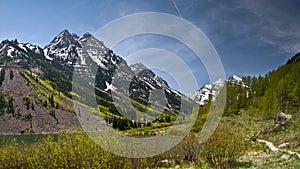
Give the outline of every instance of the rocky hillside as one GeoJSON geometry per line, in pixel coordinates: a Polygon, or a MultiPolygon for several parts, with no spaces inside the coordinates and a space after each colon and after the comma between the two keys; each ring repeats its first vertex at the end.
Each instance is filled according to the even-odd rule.
{"type": "Polygon", "coordinates": [[[0,103],[1,107],[0,114],[0,134],[9,133],[30,133],[55,132],[76,130],[80,129],[80,127],[70,101],[60,93],[52,88],[49,83],[37,75],[25,69],[16,67],[1,67],[1,78],[2,86],[1,84],[0,103]]]}

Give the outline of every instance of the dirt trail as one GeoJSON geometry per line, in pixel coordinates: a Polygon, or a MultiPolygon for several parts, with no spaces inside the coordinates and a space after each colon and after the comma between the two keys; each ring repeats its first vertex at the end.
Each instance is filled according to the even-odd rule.
{"type": "Polygon", "coordinates": [[[282,150],[276,147],[275,147],[273,143],[265,140],[257,140],[257,142],[261,143],[265,143],[270,150],[274,152],[280,151],[285,152],[287,152],[292,155],[295,154],[297,155],[300,160],[300,154],[296,152],[290,151],[282,150]]]}

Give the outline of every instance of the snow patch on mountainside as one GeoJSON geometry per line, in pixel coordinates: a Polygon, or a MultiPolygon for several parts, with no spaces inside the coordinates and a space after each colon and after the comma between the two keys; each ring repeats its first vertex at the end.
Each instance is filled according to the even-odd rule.
{"type": "Polygon", "coordinates": [[[27,52],[27,50],[24,46],[23,44],[18,44],[18,46],[26,52],[27,52]]]}
{"type": "Polygon", "coordinates": [[[5,40],[0,43],[0,54],[3,58],[5,56],[10,57],[16,59],[14,62],[17,62],[18,59],[16,58],[25,58],[29,57],[29,53],[35,53],[39,55],[43,53],[41,48],[35,45],[30,44],[26,43],[18,43],[17,40],[9,41],[10,40],[5,40]]]}
{"type": "Polygon", "coordinates": [[[247,87],[247,85],[241,80],[243,79],[236,75],[232,75],[234,76],[230,76],[226,81],[221,79],[220,79],[216,81],[211,84],[207,84],[198,90],[195,91],[188,95],[188,99],[189,98],[194,101],[201,105],[205,105],[210,98],[213,100],[215,99],[221,89],[222,89],[226,82],[237,85],[241,85],[243,87],[247,87]]]}
{"type": "Polygon", "coordinates": [[[211,96],[213,100],[214,99],[224,85],[225,81],[224,81],[220,79],[210,84],[205,85],[200,89],[195,91],[188,95],[189,98],[195,101],[201,105],[203,105],[208,101],[211,96]]]}

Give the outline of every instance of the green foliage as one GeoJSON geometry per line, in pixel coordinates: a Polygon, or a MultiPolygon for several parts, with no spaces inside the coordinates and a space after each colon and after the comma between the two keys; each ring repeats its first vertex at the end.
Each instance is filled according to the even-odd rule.
{"type": "MultiPolygon", "coordinates": [[[[198,154],[200,150],[200,144],[197,136],[193,133],[191,133],[182,140],[171,152],[171,154],[175,155],[176,153],[176,160],[181,163],[185,161],[195,162],[199,163],[200,162],[199,159],[198,154]]],[[[175,158],[174,156],[173,158],[175,158]]]]}
{"type": "Polygon", "coordinates": [[[49,113],[56,121],[58,125],[59,122],[58,119],[56,116],[55,110],[53,109],[51,109],[49,113]]]}
{"type": "Polygon", "coordinates": [[[12,114],[14,116],[15,111],[13,101],[14,101],[12,96],[10,96],[8,102],[7,108],[7,112],[8,114],[12,114]]]}
{"type": "Polygon", "coordinates": [[[14,74],[13,70],[10,70],[10,80],[13,80],[14,76],[14,74]]]}
{"type": "Polygon", "coordinates": [[[25,120],[30,121],[32,120],[32,115],[30,114],[26,114],[24,117],[25,120]]]}
{"type": "Polygon", "coordinates": [[[211,99],[204,105],[195,105],[193,109],[196,110],[198,110],[198,115],[193,127],[191,131],[195,132],[196,133],[200,132],[201,131],[203,126],[206,121],[210,108],[211,104],[211,99]]]}
{"type": "Polygon", "coordinates": [[[21,109],[17,109],[17,112],[15,113],[15,117],[18,119],[22,116],[20,110],[21,109]]]}
{"type": "Polygon", "coordinates": [[[267,151],[268,150],[268,146],[267,148],[266,144],[254,144],[252,147],[253,150],[258,151],[267,151]]]}
{"type": "Polygon", "coordinates": [[[300,58],[300,53],[296,53],[298,54],[295,54],[292,58],[287,61],[287,64],[291,64],[297,62],[299,62],[300,58]]]}
{"type": "Polygon", "coordinates": [[[3,115],[5,111],[6,104],[4,94],[2,93],[0,93],[0,115],[3,115]]]}
{"type": "Polygon", "coordinates": [[[181,143],[168,152],[157,156],[146,158],[136,160],[115,155],[104,150],[84,134],[78,133],[74,134],[62,134],[56,139],[53,137],[49,136],[40,140],[36,140],[35,144],[23,145],[18,144],[15,140],[1,144],[0,153],[0,168],[22,168],[27,169],[36,168],[47,168],[51,169],[62,168],[75,168],[116,169],[125,168],[123,169],[142,168],[156,168],[164,166],[172,166],[189,161],[187,162],[197,161],[197,138],[191,135],[187,136],[181,143]],[[169,163],[163,163],[162,160],[164,160],[167,159],[169,163]]]}
{"type": "MultiPolygon", "coordinates": [[[[68,98],[52,87],[50,82],[49,81],[40,79],[37,75],[29,71],[24,71],[26,72],[20,72],[20,74],[25,80],[28,85],[29,86],[34,89],[36,93],[38,93],[39,100],[40,100],[45,108],[57,108],[61,107],[71,112],[75,112],[74,111],[73,107],[70,106],[61,101],[61,98],[66,99],[70,101],[73,101],[69,98],[68,98]],[[49,101],[50,105],[48,103],[49,101]]],[[[33,105],[32,103],[31,108],[35,109],[34,108],[33,105]]]]}
{"type": "Polygon", "coordinates": [[[242,108],[251,112],[255,112],[257,116],[259,116],[265,119],[269,119],[274,118],[275,114],[280,111],[291,114],[296,113],[300,111],[300,59],[300,54],[297,54],[284,65],[280,67],[276,70],[270,72],[263,76],[253,76],[243,77],[243,81],[249,87],[242,87],[242,85],[234,84],[227,84],[227,98],[225,111],[225,115],[235,115],[241,112],[242,108]]]}
{"type": "Polygon", "coordinates": [[[19,119],[20,115],[18,111],[17,114],[15,108],[14,103],[14,97],[12,95],[8,94],[6,95],[0,91],[0,116],[4,115],[4,113],[6,113],[12,115],[14,117],[18,117],[19,119]]]}
{"type": "Polygon", "coordinates": [[[129,120],[126,118],[119,118],[115,116],[112,118],[110,118],[106,117],[105,119],[108,124],[112,123],[112,127],[116,129],[118,129],[122,131],[127,130],[132,128],[136,128],[138,126],[137,122],[132,122],[134,121],[129,120]]]}
{"type": "Polygon", "coordinates": [[[27,109],[28,111],[30,109],[30,105],[32,101],[31,100],[30,96],[26,96],[28,97],[23,98],[23,102],[27,109]]]}
{"type": "Polygon", "coordinates": [[[216,168],[223,168],[236,166],[238,158],[244,154],[247,150],[249,146],[248,147],[248,143],[244,138],[244,136],[241,131],[235,130],[233,129],[229,126],[223,125],[225,126],[219,126],[210,138],[205,142],[201,145],[201,149],[199,155],[200,159],[201,159],[208,163],[211,167],[216,168]]]}
{"type": "Polygon", "coordinates": [[[22,159],[23,154],[20,151],[18,147],[18,145],[15,139],[11,141],[11,143],[4,146],[0,150],[0,168],[22,168],[25,164],[23,160],[22,159]]]}
{"type": "Polygon", "coordinates": [[[1,69],[0,76],[0,86],[2,86],[2,84],[5,79],[5,70],[3,69],[1,69]]]}
{"type": "Polygon", "coordinates": [[[171,122],[171,116],[170,115],[162,114],[158,116],[153,122],[157,122],[162,123],[167,122],[167,123],[171,122]]]}
{"type": "MultiPolygon", "coordinates": [[[[23,120],[28,121],[30,122],[30,126],[29,126],[32,130],[33,126],[33,123],[32,125],[33,121],[33,115],[32,117],[31,113],[27,113],[29,114],[24,115],[23,120]]],[[[33,133],[33,130],[32,131],[33,133]]]]}
{"type": "Polygon", "coordinates": [[[31,108],[34,112],[34,105],[32,101],[31,104],[31,108]]]}
{"type": "Polygon", "coordinates": [[[90,139],[86,136],[78,134],[80,135],[61,135],[56,142],[52,137],[49,137],[29,146],[23,145],[23,148],[19,148],[19,145],[15,142],[12,144],[4,145],[0,150],[0,168],[68,168],[126,168],[132,168],[130,159],[120,157],[109,153],[105,151],[98,146],[90,139]]]}
{"type": "Polygon", "coordinates": [[[49,95],[48,100],[52,108],[53,107],[55,106],[54,97],[53,95],[49,95]]]}

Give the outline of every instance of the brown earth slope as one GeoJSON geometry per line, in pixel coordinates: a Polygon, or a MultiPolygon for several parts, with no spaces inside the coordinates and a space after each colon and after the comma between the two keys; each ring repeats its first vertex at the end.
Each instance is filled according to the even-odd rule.
{"type": "Polygon", "coordinates": [[[4,113],[1,114],[0,119],[0,134],[31,133],[48,133],[75,130],[80,129],[80,125],[77,119],[77,117],[72,108],[73,106],[72,102],[60,96],[59,92],[52,90],[52,91],[39,82],[39,78],[35,78],[26,70],[18,68],[4,68],[5,72],[5,79],[0,89],[0,92],[4,95],[6,103],[4,113]],[[9,98],[13,98],[13,103],[14,113],[9,113],[7,110],[7,105],[9,98]],[[49,97],[54,97],[54,104],[51,105],[49,97]],[[11,78],[11,71],[13,74],[13,78],[11,78]]]}

